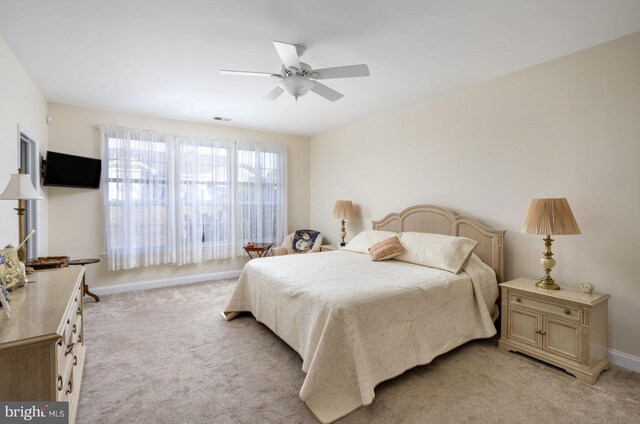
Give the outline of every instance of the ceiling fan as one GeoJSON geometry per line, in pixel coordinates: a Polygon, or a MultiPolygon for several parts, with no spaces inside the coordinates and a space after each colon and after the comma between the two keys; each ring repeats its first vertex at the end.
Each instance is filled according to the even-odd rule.
{"type": "Polygon", "coordinates": [[[280,79],[278,85],[263,98],[267,100],[274,100],[285,92],[293,96],[297,101],[298,97],[304,96],[309,90],[333,102],[343,98],[342,94],[317,81],[323,79],[365,77],[370,75],[369,70],[366,64],[317,69],[313,69],[307,64],[299,60],[305,51],[304,46],[274,41],[274,46],[283,64],[280,73],[271,73],[228,70],[220,70],[221,74],[228,75],[271,77],[280,79]]]}

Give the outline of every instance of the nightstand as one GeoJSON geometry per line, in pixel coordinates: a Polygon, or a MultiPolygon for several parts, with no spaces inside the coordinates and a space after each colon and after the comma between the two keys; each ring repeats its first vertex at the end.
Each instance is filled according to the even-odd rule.
{"type": "Polygon", "coordinates": [[[607,335],[608,321],[608,294],[588,293],[562,285],[560,290],[543,290],[536,287],[535,280],[520,278],[500,284],[502,327],[499,348],[504,351],[520,352],[562,368],[584,382],[594,384],[599,374],[603,371],[609,369],[607,335]]]}
{"type": "Polygon", "coordinates": [[[320,247],[320,251],[323,252],[333,251],[337,250],[337,249],[336,245],[323,245],[320,247]]]}

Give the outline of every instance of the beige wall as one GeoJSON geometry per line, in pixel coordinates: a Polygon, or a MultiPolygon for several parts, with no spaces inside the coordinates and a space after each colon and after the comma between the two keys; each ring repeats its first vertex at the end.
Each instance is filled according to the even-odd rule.
{"type": "Polygon", "coordinates": [[[370,228],[370,221],[412,205],[426,203],[449,207],[458,212],[472,215],[495,227],[506,229],[506,277],[540,277],[542,273],[538,263],[543,247],[541,237],[519,234],[530,199],[537,197],[568,197],[583,234],[578,236],[558,236],[553,248],[558,263],[553,273],[557,281],[575,286],[582,281],[592,281],[598,291],[610,292],[610,347],[640,357],[640,280],[636,267],[640,247],[640,32],[630,36],[510,75],[324,133],[311,139],[311,225],[336,242],[340,225],[330,217],[335,199],[352,199],[360,208],[360,218],[348,224],[348,237],[361,230],[370,228]]]}
{"type": "MultiPolygon", "coordinates": [[[[109,125],[149,129],[188,135],[242,139],[286,144],[288,148],[288,223],[289,230],[309,226],[309,139],[304,137],[226,127],[210,124],[183,121],[49,103],[49,113],[53,118],[53,122],[49,127],[49,150],[100,158],[100,138],[96,125],[109,125]]],[[[50,251],[52,255],[68,255],[75,258],[84,257],[100,257],[104,250],[102,189],[96,190],[49,187],[50,251]]],[[[246,259],[238,258],[195,265],[175,266],[157,266],[108,273],[105,259],[99,264],[88,267],[87,277],[93,287],[106,286],[221,272],[241,269],[246,259]]]]}
{"type": "MultiPolygon", "coordinates": [[[[3,39],[0,36],[0,193],[5,189],[11,173],[17,173],[19,138],[18,127],[38,143],[40,149],[43,153],[47,147],[47,126],[46,121],[47,105],[44,97],[3,39]]],[[[17,247],[18,235],[18,221],[16,213],[13,208],[17,207],[17,201],[0,200],[0,248],[10,243],[17,247]]],[[[38,201],[39,226],[38,234],[39,254],[47,254],[48,235],[47,200],[38,201]]]]}

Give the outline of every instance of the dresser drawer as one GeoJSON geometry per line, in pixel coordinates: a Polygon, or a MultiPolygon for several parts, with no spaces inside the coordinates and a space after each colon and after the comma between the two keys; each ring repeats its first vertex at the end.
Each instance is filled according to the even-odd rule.
{"type": "Polygon", "coordinates": [[[64,325],[62,331],[62,335],[64,339],[70,343],[71,331],[72,325],[76,318],[82,314],[82,309],[80,301],[81,294],[80,292],[76,292],[70,303],[67,314],[64,319],[64,325]]]}
{"type": "Polygon", "coordinates": [[[67,375],[63,380],[64,383],[61,391],[58,385],[58,396],[57,401],[69,401],[71,400],[74,389],[77,389],[77,382],[74,378],[75,370],[72,365],[67,371],[67,375]]]}
{"type": "Polygon", "coordinates": [[[84,357],[81,353],[83,350],[79,340],[80,336],[79,330],[77,334],[74,338],[73,344],[65,345],[67,350],[64,350],[58,358],[57,369],[57,400],[67,400],[68,396],[67,390],[73,390],[74,384],[79,386],[79,382],[73,380],[77,369],[83,365],[79,360],[84,357]]]}
{"type": "Polygon", "coordinates": [[[64,322],[66,322],[62,336],[59,338],[56,344],[56,355],[58,359],[58,364],[61,364],[65,362],[65,358],[69,355],[69,348],[73,346],[78,337],[78,331],[79,329],[75,318],[71,317],[64,322]]]}
{"type": "Polygon", "coordinates": [[[529,308],[547,315],[552,315],[577,322],[582,322],[581,312],[580,308],[563,304],[558,304],[552,303],[524,295],[523,294],[510,292],[509,297],[509,305],[529,308]]]}
{"type": "MultiPolygon", "coordinates": [[[[73,358],[76,353],[77,349],[75,343],[71,344],[62,343],[64,344],[58,350],[57,362],[56,367],[57,375],[58,379],[62,376],[64,386],[66,385],[68,380],[68,375],[70,370],[73,366],[73,358]]],[[[59,389],[59,383],[58,385],[58,391],[59,389]]]]}
{"type": "Polygon", "coordinates": [[[58,401],[64,401],[68,399],[67,393],[66,392],[71,382],[71,386],[73,386],[73,378],[74,358],[76,355],[77,349],[75,345],[73,345],[68,347],[68,351],[63,352],[61,357],[59,357],[56,369],[57,371],[57,383],[56,381],[57,397],[56,395],[58,401]],[[65,355],[65,352],[69,353],[65,355]]]}
{"type": "MultiPolygon", "coordinates": [[[[61,335],[56,344],[56,351],[58,375],[64,375],[71,365],[74,354],[74,349],[75,345],[79,344],[82,327],[82,321],[81,292],[77,290],[70,302],[68,313],[65,317],[61,335]]],[[[66,384],[66,379],[64,383],[66,384]]]]}

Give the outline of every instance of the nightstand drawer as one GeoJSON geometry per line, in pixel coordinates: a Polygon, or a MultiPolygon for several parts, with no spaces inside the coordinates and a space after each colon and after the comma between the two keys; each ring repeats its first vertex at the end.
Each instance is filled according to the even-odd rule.
{"type": "Polygon", "coordinates": [[[509,293],[509,304],[532,309],[549,315],[553,315],[577,322],[581,322],[581,309],[576,307],[551,303],[530,297],[517,293],[509,293]]]}

